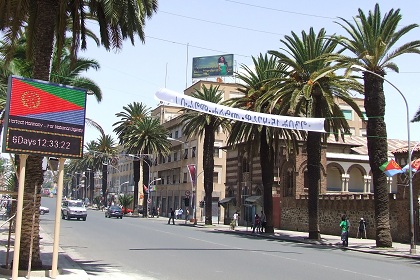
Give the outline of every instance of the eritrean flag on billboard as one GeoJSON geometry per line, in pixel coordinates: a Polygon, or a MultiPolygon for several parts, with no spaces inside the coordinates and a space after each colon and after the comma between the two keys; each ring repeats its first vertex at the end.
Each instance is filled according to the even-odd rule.
{"type": "Polygon", "coordinates": [[[12,93],[10,97],[10,102],[9,115],[48,121],[58,122],[84,126],[85,116],[86,98],[85,94],[81,94],[81,89],[47,83],[46,82],[15,77],[12,77],[12,93]]]}
{"type": "Polygon", "coordinates": [[[386,162],[379,167],[388,177],[391,177],[399,173],[404,173],[404,171],[402,169],[394,159],[389,160],[391,161],[386,162]]]}

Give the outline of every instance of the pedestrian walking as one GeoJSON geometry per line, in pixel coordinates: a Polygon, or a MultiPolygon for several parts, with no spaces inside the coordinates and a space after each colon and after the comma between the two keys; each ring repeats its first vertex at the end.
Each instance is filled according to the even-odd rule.
{"type": "Polygon", "coordinates": [[[361,218],[360,218],[358,230],[357,234],[357,238],[359,238],[359,235],[362,240],[364,236],[365,240],[367,238],[366,235],[366,222],[363,217],[361,218]]]}
{"type": "Polygon", "coordinates": [[[261,232],[260,229],[260,217],[256,212],[254,219],[254,221],[252,233],[256,233],[255,232],[256,229],[258,233],[261,232]]]}
{"type": "Polygon", "coordinates": [[[348,236],[350,225],[350,224],[346,215],[342,215],[340,224],[341,232],[341,236],[342,246],[347,247],[348,247],[348,236]]]}
{"type": "Polygon", "coordinates": [[[236,211],[233,216],[233,220],[235,228],[237,225],[238,227],[238,221],[239,215],[237,211],[236,211]]]}
{"type": "Polygon", "coordinates": [[[179,210],[177,209],[176,208],[174,213],[176,214],[174,214],[176,219],[180,218],[179,217],[179,210]]]}
{"type": "Polygon", "coordinates": [[[181,208],[179,208],[178,213],[178,219],[182,219],[183,211],[183,209],[181,208]]]}
{"type": "Polygon", "coordinates": [[[171,207],[170,210],[170,216],[168,222],[169,225],[171,220],[172,220],[174,226],[175,224],[174,220],[175,218],[175,212],[171,207]]]}
{"type": "Polygon", "coordinates": [[[262,211],[261,210],[260,224],[261,222],[260,233],[263,233],[265,231],[266,233],[266,226],[267,222],[265,213],[262,211]]]}

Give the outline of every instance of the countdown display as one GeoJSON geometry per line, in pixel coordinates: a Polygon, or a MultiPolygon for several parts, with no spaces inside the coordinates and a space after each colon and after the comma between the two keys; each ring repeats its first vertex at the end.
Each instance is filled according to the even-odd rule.
{"type": "Polygon", "coordinates": [[[56,156],[56,157],[77,158],[81,158],[83,154],[83,146],[85,123],[86,95],[86,90],[78,88],[14,76],[9,77],[6,109],[5,114],[2,152],[7,153],[21,153],[56,156]]]}

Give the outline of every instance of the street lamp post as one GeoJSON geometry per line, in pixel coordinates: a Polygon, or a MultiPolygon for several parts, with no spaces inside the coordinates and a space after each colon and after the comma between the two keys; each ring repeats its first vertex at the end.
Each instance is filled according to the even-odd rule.
{"type": "MultiPolygon", "coordinates": [[[[194,224],[196,225],[197,224],[196,211],[196,197],[197,179],[198,175],[196,175],[195,178],[191,178],[192,180],[191,192],[192,194],[191,205],[193,213],[194,224]]],[[[187,149],[189,147],[188,143],[171,137],[167,137],[167,139],[171,141],[175,141],[183,144],[186,145],[187,149]]],[[[187,165],[187,168],[190,169],[190,165],[187,165]]],[[[196,166],[194,163],[194,168],[195,170],[196,166]]],[[[191,176],[191,170],[189,170],[191,176]]],[[[196,170],[193,171],[196,173],[196,170]]]]}
{"type": "MultiPolygon", "coordinates": [[[[149,169],[148,174],[148,192],[150,195],[150,189],[149,191],[150,186],[151,176],[151,166],[149,163],[143,156],[149,156],[149,154],[141,154],[137,155],[133,154],[125,154],[125,156],[131,157],[135,159],[141,160],[145,163],[146,163],[149,169]]],[[[134,201],[136,202],[138,207],[140,206],[139,199],[140,201],[140,182],[139,182],[137,198],[138,201],[134,201]]],[[[148,204],[146,200],[146,209],[148,209],[148,204]]],[[[143,178],[143,177],[144,172],[140,177],[143,178]]],[[[146,217],[148,216],[148,212],[146,212],[146,217]]],[[[143,187],[143,182],[145,181],[142,181],[141,184],[143,187]]],[[[141,169],[142,171],[144,170],[142,169],[141,169]]],[[[143,216],[144,218],[144,213],[143,216]]]]}
{"type": "Polygon", "coordinates": [[[374,75],[382,79],[393,87],[400,94],[404,101],[406,109],[406,115],[407,137],[408,146],[407,150],[408,154],[409,174],[409,186],[410,208],[410,254],[416,254],[416,250],[414,224],[414,218],[413,211],[414,213],[413,196],[412,173],[411,164],[412,158],[410,138],[410,120],[408,103],[403,93],[392,83],[386,79],[382,76],[372,71],[366,69],[358,65],[354,65],[350,68],[354,68],[374,75]]]}
{"type": "MultiPolygon", "coordinates": [[[[127,181],[122,183],[121,183],[118,188],[118,194],[121,193],[121,187],[125,184],[129,184],[129,181],[127,181]]],[[[127,193],[127,192],[128,191],[124,192],[127,193]]]]}
{"type": "Polygon", "coordinates": [[[93,200],[93,197],[90,196],[91,191],[90,190],[91,186],[92,187],[90,183],[90,176],[91,176],[90,174],[91,170],[90,168],[86,168],[87,173],[88,173],[86,186],[85,191],[85,198],[87,197],[90,201],[91,204],[93,200]],[[89,190],[89,195],[88,193],[89,190]]]}
{"type": "MultiPolygon", "coordinates": [[[[151,187],[154,182],[161,181],[161,178],[157,178],[151,181],[150,180],[151,178],[149,177],[149,181],[150,181],[148,185],[148,195],[149,193],[148,199],[150,199],[150,201],[152,212],[153,210],[153,203],[152,196],[151,187]]],[[[148,218],[149,209],[148,205],[150,204],[148,202],[147,205],[147,210],[146,214],[148,218]]],[[[149,169],[150,171],[150,166],[149,169]]]]}
{"type": "MultiPolygon", "coordinates": [[[[76,179],[76,183],[77,185],[77,178],[74,174],[68,173],[66,174],[72,176],[71,183],[71,189],[72,191],[73,183],[73,178],[75,178],[76,179]]],[[[65,193],[65,194],[66,199],[69,194],[69,184],[67,184],[67,187],[65,193]]],[[[70,194],[70,198],[72,197],[70,194]]]]}

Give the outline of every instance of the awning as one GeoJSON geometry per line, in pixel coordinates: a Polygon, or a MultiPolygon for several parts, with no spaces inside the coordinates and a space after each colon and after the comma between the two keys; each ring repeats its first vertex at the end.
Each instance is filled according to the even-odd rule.
{"type": "Polygon", "coordinates": [[[256,204],[260,204],[260,203],[262,196],[250,196],[245,199],[245,203],[256,204]]]}
{"type": "Polygon", "coordinates": [[[231,203],[235,204],[235,197],[228,197],[221,199],[219,202],[219,204],[225,207],[227,204],[231,203]]]}

